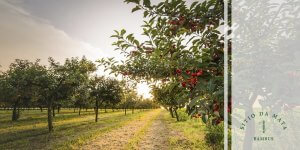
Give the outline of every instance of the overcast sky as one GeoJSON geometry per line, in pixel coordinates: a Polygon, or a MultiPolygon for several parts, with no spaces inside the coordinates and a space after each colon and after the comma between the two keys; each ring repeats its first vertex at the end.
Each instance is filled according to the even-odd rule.
{"type": "MultiPolygon", "coordinates": [[[[130,33],[134,33],[137,38],[141,39],[140,33],[142,32],[140,27],[143,21],[142,12],[130,13],[134,5],[124,3],[123,0],[0,0],[0,60],[1,70],[5,70],[15,58],[32,60],[41,59],[43,64],[47,64],[47,58],[51,56],[57,60],[62,61],[66,58],[85,55],[89,59],[94,61],[102,57],[114,57],[122,59],[121,55],[117,53],[112,45],[115,39],[110,38],[114,30],[126,29],[130,33]]],[[[149,89],[145,84],[139,85],[140,91],[144,92],[144,96],[149,97],[149,89]]],[[[153,4],[162,0],[152,0],[153,4]]]]}

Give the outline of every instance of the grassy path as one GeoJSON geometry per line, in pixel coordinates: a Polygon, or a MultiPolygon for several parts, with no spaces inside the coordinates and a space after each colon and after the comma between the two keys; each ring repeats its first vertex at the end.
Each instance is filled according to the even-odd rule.
{"type": "Polygon", "coordinates": [[[175,119],[170,117],[169,112],[165,110],[160,110],[159,115],[156,116],[150,121],[132,138],[134,142],[127,144],[130,145],[124,148],[127,150],[181,150],[189,150],[193,149],[189,144],[190,142],[188,138],[183,134],[183,130],[178,130],[178,123],[175,119]]]}
{"type": "Polygon", "coordinates": [[[170,130],[168,129],[164,119],[163,116],[165,112],[166,111],[162,111],[159,115],[153,122],[146,131],[144,136],[137,145],[135,149],[146,150],[163,150],[168,149],[168,139],[170,135],[170,130]]]}
{"type": "Polygon", "coordinates": [[[178,123],[174,118],[169,117],[169,112],[165,110],[159,109],[143,114],[140,118],[135,118],[123,126],[115,129],[100,136],[89,142],[84,146],[79,149],[86,150],[128,150],[172,150],[176,149],[187,150],[195,149],[189,139],[184,136],[183,130],[179,130],[178,123]]]}
{"type": "Polygon", "coordinates": [[[199,119],[194,120],[188,119],[187,121],[177,122],[175,118],[171,118],[169,112],[165,110],[160,110],[160,113],[152,120],[145,124],[143,128],[138,131],[129,141],[135,141],[130,143],[123,149],[146,150],[209,150],[212,149],[205,144],[204,139],[205,127],[199,119]]]}
{"type": "Polygon", "coordinates": [[[161,110],[154,110],[146,113],[139,117],[132,120],[125,125],[112,131],[108,133],[98,137],[94,140],[90,142],[81,149],[88,150],[96,150],[100,149],[111,150],[125,149],[129,148],[130,144],[131,143],[135,143],[135,138],[136,138],[140,135],[141,135],[143,129],[159,114],[161,110]]]}

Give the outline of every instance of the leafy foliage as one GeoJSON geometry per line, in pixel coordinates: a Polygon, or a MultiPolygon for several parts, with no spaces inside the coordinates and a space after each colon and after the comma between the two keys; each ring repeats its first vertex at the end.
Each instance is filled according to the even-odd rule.
{"type": "MultiPolygon", "coordinates": [[[[151,4],[151,2],[146,0],[142,1],[136,0],[124,0],[128,3],[132,3],[136,5],[131,12],[139,11],[143,11],[145,20],[142,26],[144,36],[149,40],[141,41],[135,38],[133,34],[127,33],[125,29],[116,32],[112,37],[117,39],[113,44],[120,53],[125,55],[126,60],[120,62],[116,61],[112,58],[99,60],[99,62],[116,74],[121,74],[127,78],[139,81],[144,80],[161,84],[169,84],[178,86],[180,85],[190,91],[183,97],[190,101],[187,110],[189,114],[201,113],[204,116],[203,121],[208,122],[207,119],[216,120],[214,124],[219,123],[223,118],[223,102],[224,57],[224,33],[219,32],[224,26],[224,2],[220,0],[207,0],[203,2],[194,1],[189,7],[183,0],[176,0],[160,2],[156,5],[151,4]]],[[[166,100],[162,100],[156,99],[164,105],[167,103],[175,105],[180,102],[172,98],[178,94],[173,92],[167,96],[171,96],[166,100]]],[[[164,89],[171,85],[159,85],[164,89]]]]}
{"type": "Polygon", "coordinates": [[[122,87],[121,89],[120,82],[115,79],[113,79],[102,77],[94,77],[91,82],[91,96],[95,99],[99,101],[101,102],[99,103],[111,103],[115,104],[121,101],[122,87]]]}

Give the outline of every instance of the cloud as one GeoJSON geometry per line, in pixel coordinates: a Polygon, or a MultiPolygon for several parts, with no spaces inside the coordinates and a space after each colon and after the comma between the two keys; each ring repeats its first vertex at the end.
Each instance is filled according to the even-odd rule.
{"type": "MultiPolygon", "coordinates": [[[[43,64],[47,64],[48,57],[52,57],[61,62],[66,58],[79,56],[80,57],[84,55],[89,59],[94,60],[104,57],[115,57],[120,60],[124,58],[116,52],[111,50],[113,47],[107,45],[113,40],[109,38],[109,39],[99,37],[100,41],[103,46],[103,51],[89,43],[71,37],[62,30],[59,29],[50,24],[50,21],[35,16],[20,7],[18,7],[16,3],[0,0],[0,64],[2,67],[0,70],[6,70],[8,67],[16,58],[21,59],[26,59],[30,60],[41,59],[43,64]]],[[[150,88],[145,84],[138,84],[138,89],[137,87],[138,94],[142,95],[146,98],[151,97],[150,88]]],[[[101,68],[97,72],[97,74],[108,76],[108,72],[103,72],[101,68]]],[[[107,34],[114,33],[109,31],[107,34]]],[[[120,23],[113,23],[118,25],[120,23]]]]}
{"type": "Polygon", "coordinates": [[[0,1],[0,20],[1,18],[0,27],[0,64],[3,68],[1,69],[7,69],[8,65],[12,62],[17,58],[22,59],[27,59],[31,60],[38,59],[42,59],[42,63],[46,64],[48,57],[52,57],[57,60],[62,61],[68,57],[73,57],[86,55],[90,59],[95,60],[100,57],[100,50],[96,48],[85,42],[74,39],[70,37],[63,31],[56,28],[50,24],[45,20],[33,16],[29,13],[21,8],[4,1],[0,1]]]}

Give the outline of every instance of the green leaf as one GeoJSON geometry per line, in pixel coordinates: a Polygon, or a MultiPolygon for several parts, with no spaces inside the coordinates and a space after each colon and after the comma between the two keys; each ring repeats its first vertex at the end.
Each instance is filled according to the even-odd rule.
{"type": "Polygon", "coordinates": [[[138,47],[140,44],[138,40],[134,40],[134,42],[138,47]]]}
{"type": "Polygon", "coordinates": [[[113,36],[109,36],[112,37],[118,38],[118,35],[111,35],[113,36]]]}
{"type": "Polygon", "coordinates": [[[119,32],[116,30],[113,31],[117,34],[115,35],[119,35],[119,32]]]}
{"type": "Polygon", "coordinates": [[[127,35],[126,39],[129,40],[131,40],[133,38],[133,34],[128,34],[130,35],[127,35]]]}
{"type": "Polygon", "coordinates": [[[190,7],[191,10],[198,2],[196,1],[192,3],[190,7]]]}
{"type": "Polygon", "coordinates": [[[143,0],[143,5],[147,7],[150,7],[151,3],[150,0],[143,0]]]}
{"type": "Polygon", "coordinates": [[[185,79],[188,79],[190,77],[187,73],[186,75],[186,72],[183,72],[182,75],[185,79]]]}
{"type": "Polygon", "coordinates": [[[134,3],[139,4],[140,0],[125,0],[125,2],[130,3],[130,2],[134,3]]]}
{"type": "Polygon", "coordinates": [[[194,100],[193,98],[189,104],[189,107],[193,107],[198,101],[200,98],[200,96],[195,97],[194,100]]]}
{"type": "Polygon", "coordinates": [[[147,11],[145,11],[144,14],[144,18],[148,16],[149,12],[147,11]]]}
{"type": "Polygon", "coordinates": [[[194,36],[190,38],[187,43],[188,43],[194,39],[194,38],[198,36],[194,36]]]}
{"type": "Polygon", "coordinates": [[[172,58],[176,58],[179,54],[181,52],[175,52],[174,54],[173,52],[172,58]]]}
{"type": "Polygon", "coordinates": [[[122,29],[120,35],[123,36],[126,32],[126,30],[124,29],[122,29]]]}
{"type": "Polygon", "coordinates": [[[202,121],[206,124],[208,120],[208,115],[204,114],[202,116],[202,121]]]}
{"type": "Polygon", "coordinates": [[[164,2],[160,2],[157,6],[158,9],[160,7],[163,6],[164,2]]]}
{"type": "Polygon", "coordinates": [[[131,12],[134,12],[141,9],[139,6],[137,6],[131,10],[133,11],[131,12]]]}
{"type": "Polygon", "coordinates": [[[194,115],[197,111],[198,110],[194,109],[190,112],[189,113],[188,111],[189,115],[194,115]]]}
{"type": "Polygon", "coordinates": [[[176,83],[172,83],[169,89],[169,92],[173,92],[172,91],[175,87],[175,86],[179,85],[176,83]]]}

